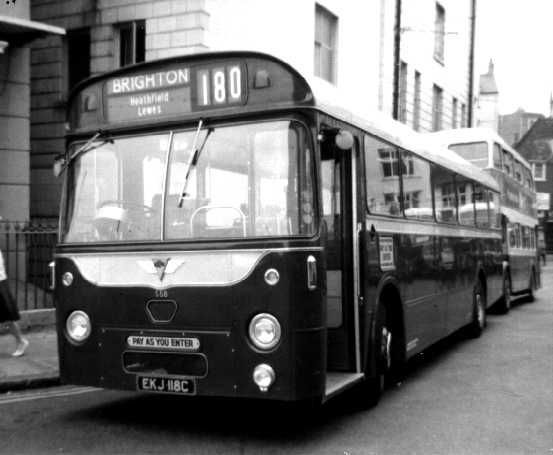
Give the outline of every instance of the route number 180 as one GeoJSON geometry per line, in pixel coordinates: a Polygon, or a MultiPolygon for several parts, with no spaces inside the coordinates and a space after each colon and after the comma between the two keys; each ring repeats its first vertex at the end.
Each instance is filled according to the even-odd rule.
{"type": "Polygon", "coordinates": [[[208,69],[202,69],[197,72],[197,83],[198,91],[197,95],[198,105],[202,107],[205,106],[231,104],[240,102],[242,98],[242,73],[240,65],[232,65],[224,67],[216,67],[208,69]]]}

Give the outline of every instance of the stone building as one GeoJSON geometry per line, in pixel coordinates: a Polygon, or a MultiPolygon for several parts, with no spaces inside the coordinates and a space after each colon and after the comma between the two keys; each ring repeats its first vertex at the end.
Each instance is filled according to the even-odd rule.
{"type": "Polygon", "coordinates": [[[545,118],[544,114],[528,112],[519,107],[514,113],[499,116],[499,125],[498,132],[508,144],[515,146],[517,143],[526,133],[537,120],[545,118]]]}
{"type": "Polygon", "coordinates": [[[537,119],[524,136],[520,139],[515,148],[531,165],[536,187],[538,204],[538,215],[545,234],[546,248],[548,252],[553,252],[553,205],[552,201],[553,187],[553,117],[537,119]]]}
{"type": "Polygon", "coordinates": [[[47,35],[63,36],[63,29],[30,20],[30,5],[29,0],[16,1],[3,1],[0,5],[0,221],[18,220],[26,222],[29,218],[29,197],[30,121],[30,56],[29,43],[36,38],[47,35]]]}
{"type": "Polygon", "coordinates": [[[416,129],[426,131],[468,125],[472,116],[474,0],[420,0],[413,2],[402,0],[351,0],[346,2],[337,0],[157,0],[32,0],[32,18],[67,28],[67,36],[46,38],[33,46],[32,86],[33,90],[31,180],[31,213],[34,218],[54,218],[58,213],[59,183],[51,176],[50,167],[54,156],[64,150],[65,103],[70,89],[82,78],[141,61],[210,50],[237,49],[257,50],[276,55],[306,73],[314,73],[338,87],[368,115],[377,109],[392,115],[416,129]]]}

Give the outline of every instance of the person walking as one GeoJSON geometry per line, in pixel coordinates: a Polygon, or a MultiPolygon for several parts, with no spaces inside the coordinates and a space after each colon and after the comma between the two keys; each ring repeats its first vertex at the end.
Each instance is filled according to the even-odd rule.
{"type": "Polygon", "coordinates": [[[21,330],[17,322],[20,318],[19,312],[15,301],[9,289],[6,271],[3,258],[2,252],[0,249],[0,323],[6,323],[9,330],[14,337],[16,342],[16,348],[12,355],[12,356],[17,357],[23,356],[29,344],[27,339],[23,337],[21,330]]]}

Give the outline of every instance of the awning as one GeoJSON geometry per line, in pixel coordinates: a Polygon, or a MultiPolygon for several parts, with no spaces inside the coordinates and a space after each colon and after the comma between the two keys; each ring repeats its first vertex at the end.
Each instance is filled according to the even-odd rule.
{"type": "Polygon", "coordinates": [[[62,28],[35,21],[8,16],[0,15],[0,40],[4,40],[14,44],[15,45],[19,45],[44,36],[52,34],[57,35],[65,35],[66,31],[62,28]]]}

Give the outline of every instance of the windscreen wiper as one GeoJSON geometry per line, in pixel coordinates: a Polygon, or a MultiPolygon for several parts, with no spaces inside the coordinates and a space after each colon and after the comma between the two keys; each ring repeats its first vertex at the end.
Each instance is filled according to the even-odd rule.
{"type": "Polygon", "coordinates": [[[201,129],[203,125],[203,120],[200,118],[194,139],[193,146],[192,148],[194,151],[189,162],[182,191],[178,202],[178,208],[182,208],[183,203],[184,199],[188,196],[187,189],[191,172],[193,168],[195,168],[200,155],[209,137],[213,130],[213,128],[209,128],[200,147],[197,147],[198,142],[201,129]]]}
{"type": "Polygon", "coordinates": [[[98,148],[107,143],[114,143],[113,139],[109,136],[100,141],[101,142],[93,143],[104,133],[100,130],[93,135],[89,140],[70,155],[67,164],[70,164],[75,158],[81,154],[98,148]]]}
{"type": "MultiPolygon", "coordinates": [[[[99,142],[94,143],[103,133],[100,129],[80,147],[67,157],[59,157],[63,159],[60,169],[56,172],[59,176],[69,165],[72,161],[82,154],[100,147],[108,143],[114,144],[114,142],[110,135],[99,142]]],[[[56,158],[56,162],[59,160],[56,158]]]]}

